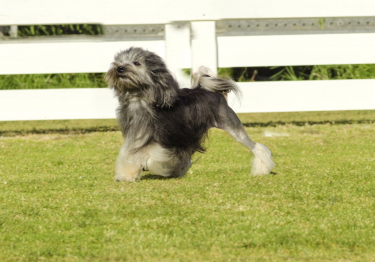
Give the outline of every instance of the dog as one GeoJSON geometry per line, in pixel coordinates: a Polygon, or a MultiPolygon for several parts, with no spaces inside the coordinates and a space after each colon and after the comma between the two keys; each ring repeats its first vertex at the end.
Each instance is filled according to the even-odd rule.
{"type": "Polygon", "coordinates": [[[201,67],[194,77],[192,88],[181,88],[168,69],[163,59],[153,52],[136,47],[132,47],[116,54],[114,60],[105,76],[105,80],[114,91],[120,104],[117,110],[117,120],[125,140],[116,162],[115,180],[133,182],[139,180],[143,170],[148,170],[151,174],[175,178],[184,176],[192,164],[191,157],[196,152],[205,152],[202,143],[210,128],[218,128],[226,131],[240,143],[250,149],[254,153],[254,158],[251,171],[253,175],[260,175],[269,174],[274,166],[270,150],[265,146],[250,139],[238,117],[228,105],[225,94],[231,91],[239,94],[239,89],[235,82],[229,79],[218,78],[212,71],[205,67],[201,67]]]}

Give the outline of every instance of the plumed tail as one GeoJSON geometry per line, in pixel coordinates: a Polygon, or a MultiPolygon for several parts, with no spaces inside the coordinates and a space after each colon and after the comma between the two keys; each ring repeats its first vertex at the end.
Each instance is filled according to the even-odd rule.
{"type": "Polygon", "coordinates": [[[192,88],[201,88],[211,92],[220,93],[224,94],[226,97],[226,94],[230,92],[234,92],[237,98],[239,98],[241,94],[240,90],[236,83],[231,79],[222,79],[217,77],[209,68],[202,66],[201,66],[196,73],[193,74],[193,84],[192,88]]]}
{"type": "Polygon", "coordinates": [[[252,151],[255,157],[254,158],[252,165],[252,169],[251,173],[254,175],[264,175],[269,174],[275,165],[275,164],[272,159],[272,155],[270,150],[264,145],[259,143],[256,143],[254,149],[253,147],[252,151]]]}

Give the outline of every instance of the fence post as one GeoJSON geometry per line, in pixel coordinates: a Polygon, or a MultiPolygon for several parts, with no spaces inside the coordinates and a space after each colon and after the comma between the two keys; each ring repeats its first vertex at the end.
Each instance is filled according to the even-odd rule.
{"type": "Polygon", "coordinates": [[[217,71],[217,49],[216,34],[215,21],[202,21],[200,22],[191,22],[192,32],[193,35],[192,40],[192,72],[194,73],[200,66],[204,66],[209,67],[216,75],[217,71]]]}
{"type": "Polygon", "coordinates": [[[165,58],[167,65],[169,69],[177,80],[182,88],[191,86],[191,82],[190,77],[183,72],[182,69],[190,68],[191,64],[190,47],[190,25],[187,23],[174,23],[170,24],[165,24],[165,58]]]}
{"type": "Polygon", "coordinates": [[[12,25],[11,24],[9,33],[11,38],[17,38],[18,36],[18,26],[16,25],[12,25]]]}

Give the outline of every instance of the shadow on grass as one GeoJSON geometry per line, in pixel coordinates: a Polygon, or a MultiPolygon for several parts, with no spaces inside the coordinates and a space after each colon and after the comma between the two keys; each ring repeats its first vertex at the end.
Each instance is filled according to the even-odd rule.
{"type": "Polygon", "coordinates": [[[325,121],[278,121],[262,122],[258,122],[244,123],[242,124],[246,127],[268,127],[272,126],[273,127],[281,125],[293,125],[297,126],[314,125],[323,125],[330,124],[334,125],[334,124],[338,125],[349,124],[371,124],[375,123],[375,120],[365,119],[362,120],[351,120],[325,121]]]}
{"type": "Polygon", "coordinates": [[[168,180],[171,178],[156,175],[148,174],[147,175],[143,175],[141,178],[141,180],[168,180]]]}
{"type": "Polygon", "coordinates": [[[141,180],[168,180],[179,179],[183,178],[183,176],[181,177],[176,177],[172,176],[168,177],[158,176],[160,175],[155,175],[148,173],[150,174],[143,175],[141,178],[141,180]]]}
{"type": "Polygon", "coordinates": [[[0,136],[19,136],[31,134],[65,134],[69,135],[80,134],[84,134],[96,132],[105,132],[116,131],[120,131],[120,129],[116,126],[98,126],[100,127],[82,128],[71,128],[49,129],[34,129],[36,128],[29,130],[0,130],[0,136]]]}
{"type": "MultiPolygon", "coordinates": [[[[99,127],[81,128],[67,128],[36,129],[36,128],[29,130],[0,130],[0,136],[6,136],[10,137],[15,136],[20,136],[32,134],[65,134],[69,135],[80,134],[84,134],[96,132],[103,132],[120,131],[119,126],[97,126],[99,127]]],[[[352,124],[371,124],[375,123],[375,120],[365,119],[361,120],[349,120],[327,121],[281,121],[259,122],[246,122],[242,124],[246,127],[271,127],[283,125],[293,125],[297,126],[316,125],[324,125],[329,124],[333,125],[352,124]]]]}
{"type": "Polygon", "coordinates": [[[239,246],[240,248],[251,249],[256,248],[267,247],[267,244],[263,243],[254,243],[250,242],[250,243],[239,246]]]}

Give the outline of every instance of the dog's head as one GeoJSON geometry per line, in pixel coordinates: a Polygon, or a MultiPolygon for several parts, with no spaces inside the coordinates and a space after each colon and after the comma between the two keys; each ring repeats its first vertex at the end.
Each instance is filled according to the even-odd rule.
{"type": "Polygon", "coordinates": [[[178,84],[168,70],[162,58],[157,55],[156,54],[141,48],[132,47],[115,55],[114,61],[111,66],[104,79],[108,82],[110,88],[113,88],[120,100],[127,93],[140,97],[150,104],[157,107],[169,107],[173,105],[177,95],[178,84]]]}

